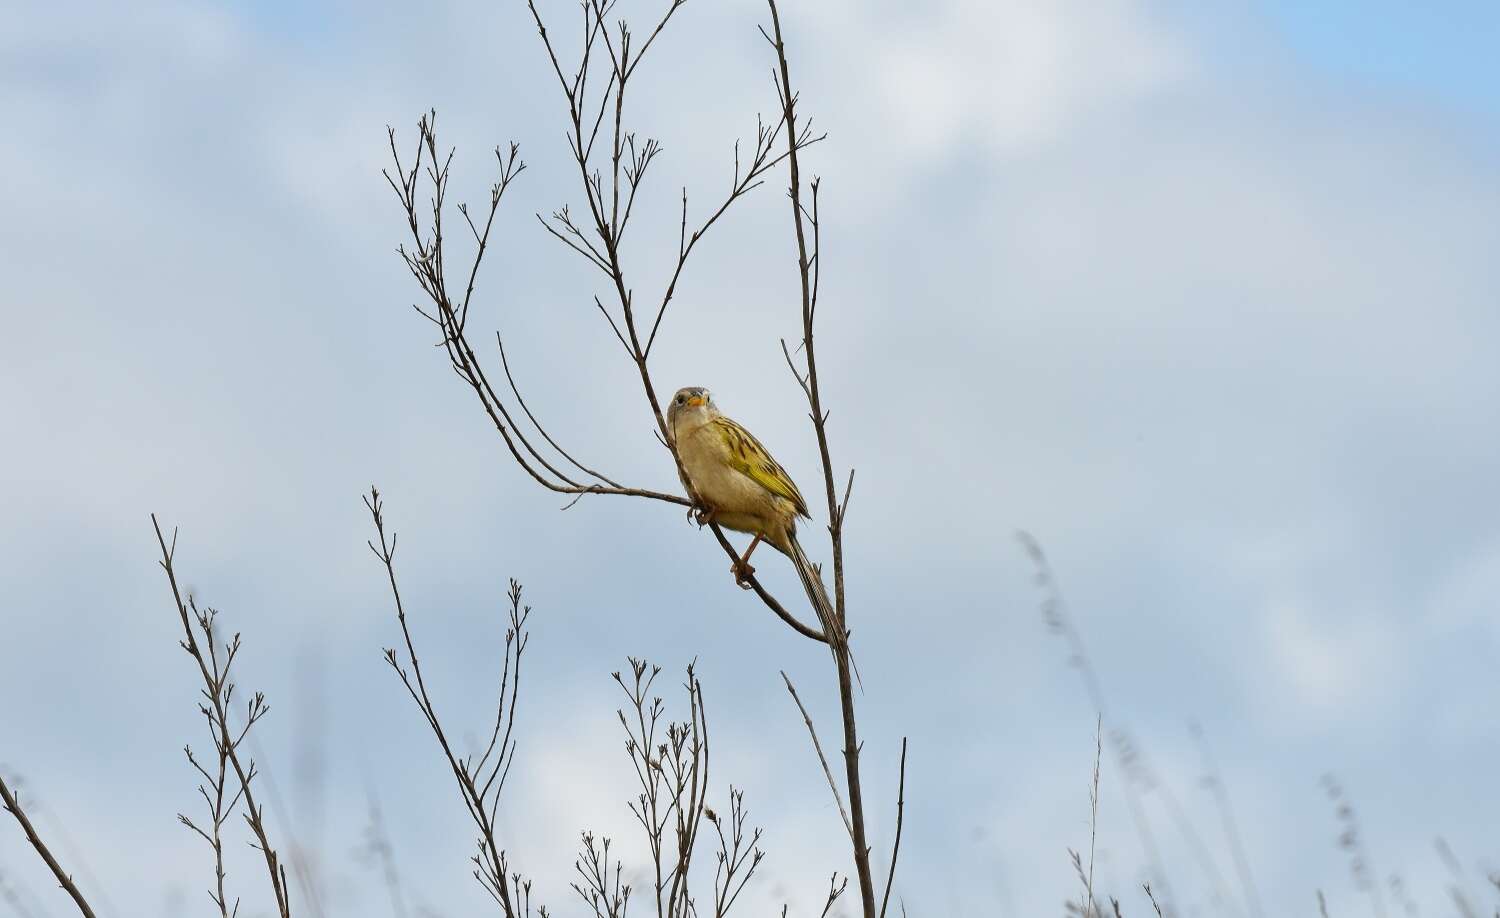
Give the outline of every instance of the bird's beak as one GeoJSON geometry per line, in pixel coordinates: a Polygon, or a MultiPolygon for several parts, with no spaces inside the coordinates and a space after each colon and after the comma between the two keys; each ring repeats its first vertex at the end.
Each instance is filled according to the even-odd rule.
{"type": "Polygon", "coordinates": [[[690,397],[686,403],[688,407],[700,407],[706,403],[706,399],[704,396],[695,395],[690,397]]]}

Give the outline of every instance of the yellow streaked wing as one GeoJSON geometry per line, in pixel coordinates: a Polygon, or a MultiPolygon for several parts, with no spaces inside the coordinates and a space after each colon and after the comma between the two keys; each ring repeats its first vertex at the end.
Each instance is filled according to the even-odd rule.
{"type": "Polygon", "coordinates": [[[754,480],[769,491],[793,502],[798,514],[805,517],[809,516],[806,502],[797,487],[788,474],[753,435],[743,427],[727,417],[718,416],[712,422],[726,446],[726,456],[731,467],[754,480]]]}

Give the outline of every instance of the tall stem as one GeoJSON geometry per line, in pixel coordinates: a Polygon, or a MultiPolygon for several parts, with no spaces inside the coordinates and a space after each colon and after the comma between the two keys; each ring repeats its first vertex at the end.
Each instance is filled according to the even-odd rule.
{"type": "Polygon", "coordinates": [[[847,632],[842,543],[842,521],[826,430],[826,415],[822,407],[816,363],[813,332],[815,297],[800,180],[799,143],[794,94],[775,0],[769,0],[781,86],[790,176],[790,197],[797,243],[804,347],[808,370],[806,388],[823,468],[833,562],[835,604],[837,624],[843,633],[828,635],[837,669],[844,740],[844,758],[851,819],[853,852],[864,916],[871,918],[878,916],[867,840],[860,773],[860,747],[858,739],[847,632]]]}

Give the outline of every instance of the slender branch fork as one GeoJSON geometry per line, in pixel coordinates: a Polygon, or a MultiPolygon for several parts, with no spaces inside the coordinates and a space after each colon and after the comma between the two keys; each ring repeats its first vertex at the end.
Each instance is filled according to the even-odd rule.
{"type": "MultiPolygon", "coordinates": [[[[830,645],[840,692],[847,819],[863,916],[877,918],[877,908],[864,811],[845,592],[843,533],[855,474],[850,470],[840,493],[830,451],[826,409],[817,369],[814,330],[821,276],[819,180],[803,183],[798,155],[824,138],[799,113],[776,1],[768,0],[771,30],[760,29],[776,55],[772,75],[779,103],[775,119],[758,118],[754,143],[734,147],[733,170],[727,191],[697,220],[689,220],[689,191],[682,189],[677,250],[664,289],[647,300],[637,300],[621,254],[638,195],[663,149],[658,141],[628,131],[624,112],[633,76],[685,0],[670,0],[642,42],[626,21],[609,22],[613,0],[580,0],[581,50],[576,67],[567,66],[534,0],[525,1],[567,109],[566,147],[584,194],[581,207],[561,206],[548,217],[534,215],[545,230],[602,275],[609,294],[591,300],[636,371],[659,441],[671,454],[686,496],[626,485],[580,461],[551,434],[524,399],[500,334],[496,338],[508,392],[493,384],[467,332],[470,305],[499,204],[508,186],[524,168],[515,145],[495,150],[499,176],[491,187],[488,211],[476,217],[459,205],[474,254],[458,268],[451,288],[446,268],[449,247],[443,224],[452,149],[445,153],[437,141],[434,112],[419,120],[416,149],[404,160],[389,129],[392,168],[385,174],[406,218],[409,240],[397,250],[429,303],[415,310],[436,327],[451,367],[475,394],[514,459],[534,481],[575,501],[593,493],[638,497],[702,510],[680,460],[648,363],[693,251],[736,201],[763,183],[769,172],[785,163],[797,250],[801,319],[800,366],[784,340],[783,353],[807,400],[822,465],[832,559],[835,634],[804,624],[750,575],[746,584],[775,614],[801,635],[830,645]]],[[[738,553],[717,524],[700,516],[731,560],[738,553]]]]}
{"type": "Polygon", "coordinates": [[[239,635],[226,643],[219,643],[214,630],[215,610],[199,608],[190,594],[185,599],[178,582],[174,564],[177,535],[175,528],[169,544],[154,513],[151,518],[161,553],[160,564],[167,578],[185,635],[179,645],[194,659],[204,685],[200,712],[207,722],[216,753],[217,773],[209,773],[186,747],[188,760],[214,788],[212,795],[203,785],[198,789],[208,805],[212,823],[211,835],[180,813],[179,820],[206,840],[215,852],[216,888],[209,894],[225,918],[235,913],[226,904],[220,829],[239,801],[243,800],[243,817],[255,839],[254,846],[261,851],[280,918],[291,918],[291,909],[286,868],[275,848],[271,845],[264,821],[263,805],[257,804],[252,784],[259,773],[254,760],[242,758],[238,748],[255,724],[270,711],[263,694],[257,692],[246,701],[244,725],[237,729],[229,723],[235,685],[229,680],[231,667],[239,651],[239,635]],[[224,800],[228,770],[233,772],[236,788],[227,804],[224,800]]]}
{"type": "Polygon", "coordinates": [[[422,714],[439,745],[478,835],[473,875],[499,906],[506,918],[521,918],[529,913],[530,882],[510,870],[506,853],[498,844],[496,824],[502,793],[516,755],[517,741],[513,736],[521,678],[521,661],[530,636],[526,626],[532,608],[521,603],[522,586],[511,579],[507,596],[505,647],[495,719],[483,751],[461,756],[455,753],[430,694],[410,630],[395,571],[396,532],[387,532],[382,497],[373,486],[364,500],[377,536],[366,544],[384,567],[404,643],[404,655],[393,648],[385,649],[384,658],[422,714]]]}

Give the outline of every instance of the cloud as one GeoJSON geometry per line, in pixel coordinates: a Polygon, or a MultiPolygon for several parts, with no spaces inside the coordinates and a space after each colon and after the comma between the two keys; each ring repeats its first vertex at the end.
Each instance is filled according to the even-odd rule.
{"type": "MultiPolygon", "coordinates": [[[[1064,849],[1083,843],[1091,711],[1041,618],[1011,531],[1025,527],[1044,539],[1105,684],[1112,716],[1145,747],[1206,834],[1213,819],[1183,727],[1196,718],[1214,735],[1271,914],[1301,907],[1342,870],[1313,781],[1324,770],[1352,771],[1374,835],[1400,840],[1442,830],[1477,852],[1488,829],[1464,798],[1495,751],[1476,698],[1493,647],[1494,521],[1482,503],[1500,448],[1479,407],[1500,382],[1492,362],[1499,180],[1478,125],[1425,100],[1339,94],[1268,47],[1257,80],[1216,58],[1201,23],[1143,3],[900,6],[824,2],[784,11],[804,104],[831,133],[807,158],[827,179],[821,351],[839,463],[858,467],[848,549],[857,643],[871,690],[860,700],[874,838],[888,845],[899,737],[912,738],[901,892],[954,913],[1049,909],[1073,887],[1064,849]],[[1407,804],[1410,772],[1440,783],[1407,804]]],[[[74,20],[33,4],[7,30],[3,98],[29,128],[0,151],[0,186],[16,217],[0,229],[11,263],[0,359],[10,449],[0,453],[5,634],[26,650],[0,668],[8,758],[101,846],[94,869],[127,913],[152,911],[162,862],[200,866],[170,816],[193,798],[177,749],[197,726],[145,514],[183,523],[183,572],[246,635],[245,681],[271,694],[265,760],[287,788],[299,749],[324,743],[331,914],[368,912],[367,874],[349,858],[364,817],[363,780],[380,792],[416,899],[450,911],[483,903],[463,868],[471,840],[437,757],[377,654],[395,635],[357,494],[375,480],[402,535],[401,582],[444,709],[460,725],[483,721],[504,579],[518,575],[539,607],[510,840],[560,908],[578,829],[631,834],[607,673],[629,652],[704,668],[725,778],[742,784],[772,853],[756,905],[811,901],[842,857],[839,825],[776,670],[798,679],[827,743],[837,724],[819,647],[795,641],[729,582],[721,558],[674,510],[598,500],[568,510],[519,476],[406,307],[416,293],[392,253],[402,228],[382,179],[384,132],[435,104],[455,157],[454,198],[483,195],[489,146],[517,138],[531,167],[508,197],[477,315],[502,331],[533,405],[578,454],[636,482],[672,486],[631,375],[589,301],[600,280],[541,234],[532,217],[574,197],[554,89],[522,8],[461,2],[418,16],[333,5],[227,13],[168,3],[74,20]],[[312,658],[326,675],[327,735],[308,736],[297,663],[312,658]]],[[[706,383],[809,489],[818,461],[775,338],[796,332],[786,206],[777,177],[740,204],[688,268],[654,362],[664,384],[706,383]]],[[[683,9],[641,82],[638,121],[666,142],[632,241],[630,282],[646,300],[670,269],[681,185],[702,215],[729,177],[731,145],[772,102],[756,3],[683,9]]],[[[1103,843],[1111,888],[1132,886],[1143,859],[1108,762],[1103,843]]],[[[1207,882],[1180,841],[1164,841],[1183,901],[1206,901],[1207,882]]],[[[770,563],[762,571],[779,591],[796,591],[791,573],[770,563]]],[[[17,839],[4,835],[0,858],[31,864],[17,839]]]]}
{"type": "Polygon", "coordinates": [[[1393,677],[1399,674],[1399,643],[1390,629],[1363,616],[1331,616],[1312,613],[1294,603],[1276,603],[1265,618],[1277,672],[1290,690],[1288,701],[1301,717],[1312,717],[1325,724],[1338,715],[1348,715],[1356,704],[1379,708],[1393,677]]]}
{"type": "Polygon", "coordinates": [[[881,126],[890,144],[909,148],[930,162],[976,144],[986,154],[1010,157],[1045,148],[1084,118],[1147,98],[1192,75],[1190,50],[1140,4],[1126,1],[1096,4],[1022,2],[1002,5],[945,5],[921,14],[889,4],[877,17],[868,6],[831,3],[810,16],[827,44],[838,43],[854,52],[845,58],[875,77],[866,99],[868,123],[881,126]]]}

